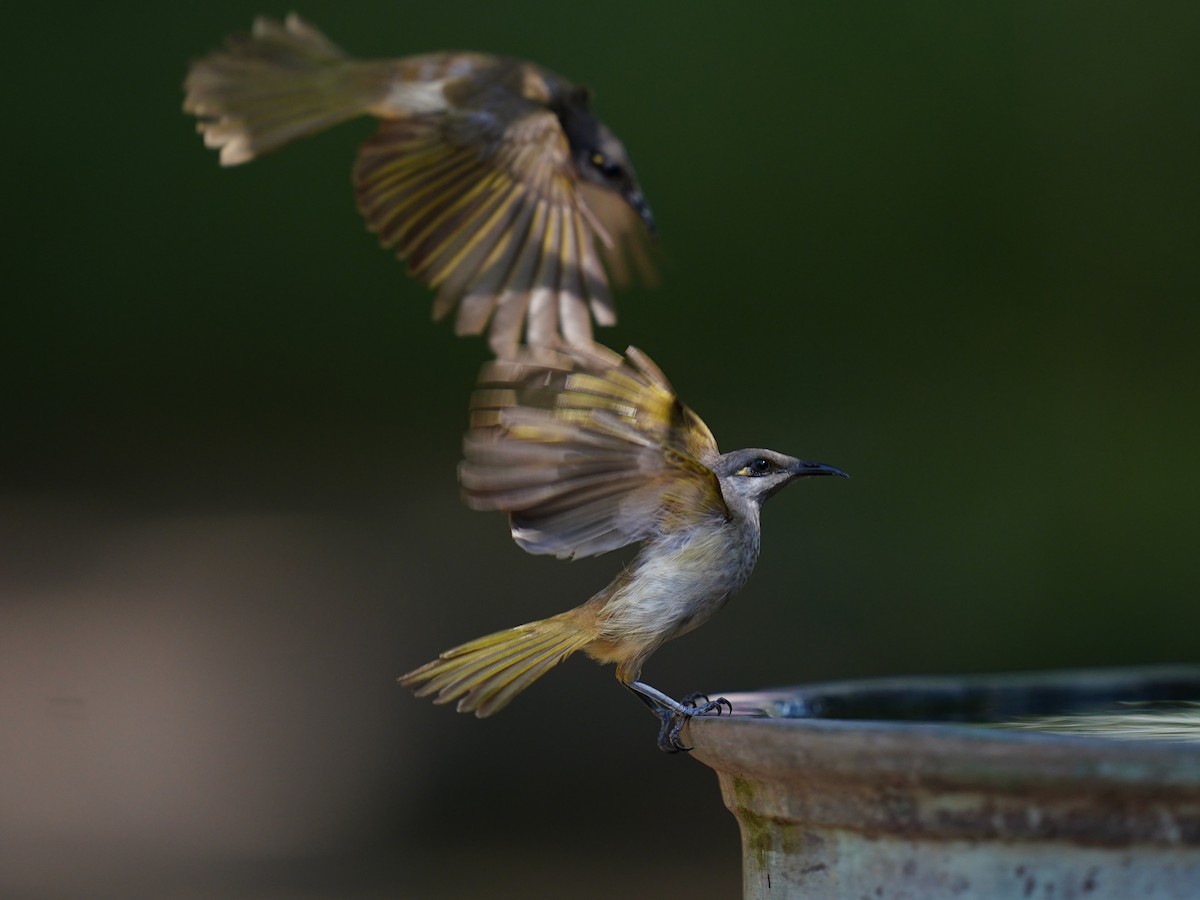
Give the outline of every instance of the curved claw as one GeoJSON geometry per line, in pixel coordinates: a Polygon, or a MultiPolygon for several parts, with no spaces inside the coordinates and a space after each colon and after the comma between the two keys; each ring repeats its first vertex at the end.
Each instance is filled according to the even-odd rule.
{"type": "MultiPolygon", "coordinates": [[[[704,706],[697,706],[681,711],[670,713],[663,718],[663,727],[659,739],[659,747],[667,752],[689,752],[694,748],[684,746],[679,738],[682,729],[690,718],[712,714],[719,717],[727,712],[732,715],[732,705],[724,696],[710,702],[706,696],[704,706]]],[[[689,695],[682,703],[694,702],[695,695],[689,695]]]]}
{"type": "MultiPolygon", "coordinates": [[[[680,740],[679,736],[682,729],[690,716],[677,716],[671,725],[669,733],[669,748],[667,752],[689,752],[694,748],[684,746],[680,740]]],[[[660,734],[660,747],[662,746],[660,734]]]]}
{"type": "Polygon", "coordinates": [[[701,692],[696,692],[682,697],[679,704],[693,710],[695,715],[702,715],[713,713],[719,716],[727,712],[732,714],[732,704],[726,697],[719,697],[712,701],[708,695],[701,692]]]}
{"type": "Polygon", "coordinates": [[[694,748],[683,745],[680,739],[681,730],[691,716],[691,712],[681,712],[662,709],[660,715],[660,729],[657,742],[659,749],[668,753],[689,752],[694,748]]]}
{"type": "Polygon", "coordinates": [[[660,735],[659,744],[659,749],[667,753],[674,754],[682,752],[686,753],[691,751],[694,748],[683,745],[678,736],[676,728],[672,727],[669,734],[665,735],[660,735]]]}

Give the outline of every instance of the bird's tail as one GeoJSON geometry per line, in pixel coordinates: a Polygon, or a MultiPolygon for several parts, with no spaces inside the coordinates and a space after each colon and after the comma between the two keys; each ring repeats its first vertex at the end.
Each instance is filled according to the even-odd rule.
{"type": "Polygon", "coordinates": [[[256,18],[251,33],[230,36],[225,49],[193,62],[186,77],[184,110],[202,118],[197,127],[209,148],[219,148],[222,165],[241,164],[297,139],[325,129],[363,113],[386,96],[390,69],[386,64],[356,62],[311,25],[292,13],[283,23],[264,17],[256,18]]]}
{"type": "Polygon", "coordinates": [[[474,712],[477,717],[488,716],[502,709],[518,694],[559,663],[588,644],[593,638],[580,625],[579,610],[572,610],[549,618],[491,634],[446,651],[435,660],[401,677],[399,683],[414,689],[417,696],[435,695],[434,703],[446,703],[456,700],[458,712],[474,712]]]}

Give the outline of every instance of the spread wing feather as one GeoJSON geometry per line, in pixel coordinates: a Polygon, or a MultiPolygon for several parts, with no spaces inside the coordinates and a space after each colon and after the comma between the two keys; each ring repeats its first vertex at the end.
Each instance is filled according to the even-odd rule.
{"type": "Polygon", "coordinates": [[[438,290],[433,316],[440,319],[457,307],[456,332],[478,334],[491,323],[489,340],[497,356],[513,356],[524,332],[526,343],[537,346],[554,345],[560,334],[573,344],[586,345],[592,340],[591,317],[606,325],[614,321],[607,276],[596,249],[597,239],[612,245],[611,231],[619,235],[640,230],[639,220],[621,215],[618,205],[604,211],[611,221],[607,229],[592,206],[601,201],[581,190],[564,133],[554,113],[531,102],[514,123],[480,117],[465,121],[447,113],[384,120],[377,133],[362,146],[354,173],[359,209],[382,243],[408,262],[410,274],[438,290]]]}
{"type": "Polygon", "coordinates": [[[715,441],[702,420],[680,402],[662,372],[642,352],[630,347],[626,358],[596,346],[559,352],[526,348],[519,356],[485,365],[472,403],[471,428],[466,435],[460,477],[466,500],[473,508],[508,512],[514,539],[528,552],[569,557],[596,555],[669,531],[699,517],[729,515],[714,472],[706,465],[719,455],[715,441]]]}

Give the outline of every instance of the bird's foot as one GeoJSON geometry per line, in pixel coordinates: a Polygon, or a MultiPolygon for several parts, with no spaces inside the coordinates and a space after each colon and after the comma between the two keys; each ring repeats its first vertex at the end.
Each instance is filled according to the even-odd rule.
{"type": "Polygon", "coordinates": [[[693,709],[693,715],[706,715],[714,712],[717,716],[723,715],[722,708],[732,715],[732,704],[724,697],[719,697],[712,701],[708,695],[701,692],[696,692],[684,696],[680,701],[682,705],[693,709]]]}
{"type": "Polygon", "coordinates": [[[625,685],[647,705],[660,721],[660,729],[657,742],[660,749],[667,753],[688,752],[693,748],[685,746],[680,739],[682,729],[689,719],[698,715],[722,715],[724,711],[732,712],[732,705],[724,696],[711,701],[707,694],[697,693],[687,695],[681,701],[677,701],[650,686],[640,682],[632,682],[625,685]]]}

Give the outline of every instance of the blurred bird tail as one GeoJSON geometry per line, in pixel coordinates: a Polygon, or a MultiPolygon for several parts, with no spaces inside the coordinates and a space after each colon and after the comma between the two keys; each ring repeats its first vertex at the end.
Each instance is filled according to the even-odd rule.
{"type": "Polygon", "coordinates": [[[419,697],[436,694],[434,703],[446,703],[456,700],[458,712],[474,712],[477,717],[488,716],[502,709],[517,695],[559,663],[591,642],[593,636],[581,627],[580,610],[571,610],[556,616],[485,636],[444,652],[435,660],[401,677],[400,684],[413,688],[419,697]]]}
{"type": "Polygon", "coordinates": [[[208,147],[219,148],[222,165],[241,164],[296,140],[362,114],[385,97],[392,68],[386,63],[355,62],[312,25],[291,13],[283,23],[263,16],[255,20],[251,33],[231,36],[225,49],[193,62],[186,78],[184,110],[202,118],[198,126],[208,147]]]}

